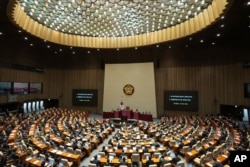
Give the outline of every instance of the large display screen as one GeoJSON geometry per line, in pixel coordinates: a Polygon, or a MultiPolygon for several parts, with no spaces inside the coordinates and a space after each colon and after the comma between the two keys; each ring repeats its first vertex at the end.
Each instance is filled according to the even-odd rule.
{"type": "Polygon", "coordinates": [[[244,97],[246,98],[250,98],[250,83],[244,83],[244,97]]]}
{"type": "Polygon", "coordinates": [[[72,92],[72,102],[73,106],[97,106],[97,90],[95,89],[73,89],[72,92]]]}
{"type": "Polygon", "coordinates": [[[164,91],[164,109],[167,110],[171,110],[188,111],[198,111],[198,91],[189,91],[171,90],[166,90],[168,91],[164,91]]]}
{"type": "Polygon", "coordinates": [[[11,82],[0,82],[0,95],[2,95],[7,94],[11,92],[11,82]]]}
{"type": "Polygon", "coordinates": [[[13,83],[12,92],[14,94],[28,94],[29,88],[29,83],[27,82],[15,82],[13,83]]]}
{"type": "Polygon", "coordinates": [[[30,84],[29,82],[29,93],[42,93],[42,83],[35,83],[31,82],[30,84]]]}

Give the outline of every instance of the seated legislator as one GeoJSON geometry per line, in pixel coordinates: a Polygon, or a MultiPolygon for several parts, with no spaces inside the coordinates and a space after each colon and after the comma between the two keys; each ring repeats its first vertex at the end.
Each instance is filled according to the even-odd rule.
{"type": "Polygon", "coordinates": [[[96,164],[97,167],[100,167],[100,162],[97,157],[97,155],[95,155],[93,161],[92,159],[91,163],[96,164]]]}
{"type": "Polygon", "coordinates": [[[148,166],[154,164],[154,162],[151,158],[151,156],[149,156],[147,161],[146,162],[146,166],[148,166]]]}
{"type": "Polygon", "coordinates": [[[120,159],[120,163],[118,164],[123,165],[128,165],[127,161],[126,163],[126,158],[124,156],[121,161],[120,159]]]}

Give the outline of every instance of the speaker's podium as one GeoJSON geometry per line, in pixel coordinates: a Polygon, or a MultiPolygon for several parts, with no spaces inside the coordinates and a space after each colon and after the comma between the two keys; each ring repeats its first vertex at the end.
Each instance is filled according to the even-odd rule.
{"type": "Polygon", "coordinates": [[[127,120],[127,114],[126,110],[122,110],[121,113],[121,120],[124,122],[128,121],[127,120]]]}

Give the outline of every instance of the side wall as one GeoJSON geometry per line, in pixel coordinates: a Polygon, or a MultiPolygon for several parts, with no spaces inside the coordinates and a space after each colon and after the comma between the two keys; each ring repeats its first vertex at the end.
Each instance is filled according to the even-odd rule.
{"type": "MultiPolygon", "coordinates": [[[[248,54],[249,48],[192,48],[188,49],[178,48],[169,49],[162,48],[154,49],[150,48],[148,49],[121,51],[101,51],[102,57],[96,54],[86,56],[62,57],[57,63],[54,59],[52,63],[48,55],[47,63],[45,59],[39,63],[38,59],[24,50],[20,53],[11,53],[13,58],[12,62],[19,64],[27,64],[37,66],[44,67],[44,73],[40,73],[11,69],[0,66],[0,81],[14,81],[39,82],[43,82],[43,93],[39,94],[21,95],[17,97],[19,101],[38,98],[58,98],[60,107],[72,107],[72,89],[77,88],[98,89],[98,107],[94,107],[80,108],[82,109],[101,114],[102,113],[104,80],[104,74],[103,63],[118,63],[155,61],[155,76],[157,115],[170,114],[182,114],[188,112],[178,111],[164,111],[163,96],[164,90],[198,90],[199,94],[199,114],[219,113],[220,104],[241,105],[250,106],[250,99],[244,98],[243,91],[243,84],[250,81],[250,69],[246,69],[242,68],[242,62],[250,59],[248,54]],[[19,59],[22,52],[27,54],[22,54],[22,60],[19,59]]],[[[0,103],[7,103],[7,96],[1,94],[0,99],[0,103]]]]}

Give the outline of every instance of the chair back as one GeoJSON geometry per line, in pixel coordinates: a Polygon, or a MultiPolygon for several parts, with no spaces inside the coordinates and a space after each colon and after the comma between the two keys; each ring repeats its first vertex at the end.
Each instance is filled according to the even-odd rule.
{"type": "Polygon", "coordinates": [[[185,167],[185,162],[184,161],[181,161],[177,162],[177,167],[185,167]]]}
{"type": "Polygon", "coordinates": [[[162,166],[164,167],[171,167],[173,165],[171,163],[167,163],[162,166]]]}
{"type": "Polygon", "coordinates": [[[131,157],[131,161],[134,162],[139,162],[140,160],[140,156],[137,152],[136,154],[132,154],[131,157]]]}
{"type": "Polygon", "coordinates": [[[150,165],[148,166],[150,167],[157,167],[157,164],[152,164],[150,165]]]}

